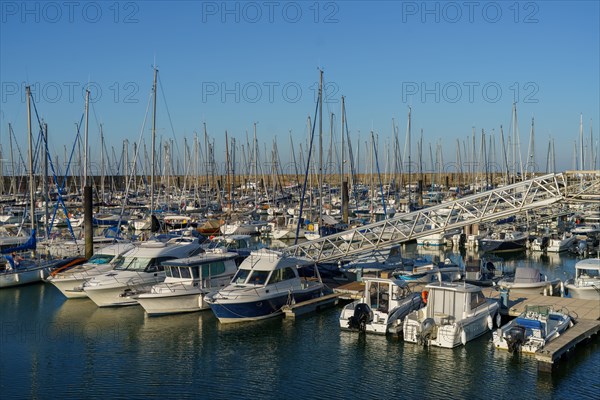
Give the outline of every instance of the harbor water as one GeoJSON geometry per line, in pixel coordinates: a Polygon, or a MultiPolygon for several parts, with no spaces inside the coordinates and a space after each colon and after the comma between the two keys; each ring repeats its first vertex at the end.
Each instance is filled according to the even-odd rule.
{"type": "MultiPolygon", "coordinates": [[[[395,338],[341,331],[338,322],[340,308],[332,308],[294,320],[279,318],[254,323],[221,325],[209,310],[190,314],[148,318],[140,306],[117,308],[98,308],[88,299],[67,300],[51,285],[42,283],[0,291],[0,391],[2,399],[31,398],[128,398],[325,399],[458,398],[480,399],[501,398],[521,399],[598,399],[600,395],[600,340],[596,338],[581,347],[552,374],[538,372],[535,357],[511,354],[493,349],[490,333],[455,349],[427,348],[404,342],[395,338]]],[[[520,253],[506,258],[508,264],[536,266],[550,277],[565,279],[574,273],[575,258],[568,254],[544,256],[520,253]]],[[[461,260],[465,255],[449,253],[439,255],[461,260]]],[[[415,252],[416,245],[405,248],[406,255],[415,252]]]]}

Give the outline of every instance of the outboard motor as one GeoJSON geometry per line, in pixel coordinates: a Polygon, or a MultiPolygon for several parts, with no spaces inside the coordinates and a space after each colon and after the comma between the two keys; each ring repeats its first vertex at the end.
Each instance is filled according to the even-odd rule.
{"type": "Polygon", "coordinates": [[[508,347],[508,351],[511,353],[518,351],[521,346],[525,341],[525,328],[521,326],[515,326],[508,330],[505,335],[504,338],[507,343],[508,347]]]}
{"type": "Polygon", "coordinates": [[[354,314],[348,320],[348,328],[357,330],[361,332],[366,332],[366,325],[373,321],[373,313],[370,307],[365,303],[360,303],[355,307],[354,314]]]}
{"type": "Polygon", "coordinates": [[[420,331],[417,336],[417,340],[419,344],[423,345],[427,345],[434,332],[436,324],[434,318],[425,318],[420,325],[420,331]]]}

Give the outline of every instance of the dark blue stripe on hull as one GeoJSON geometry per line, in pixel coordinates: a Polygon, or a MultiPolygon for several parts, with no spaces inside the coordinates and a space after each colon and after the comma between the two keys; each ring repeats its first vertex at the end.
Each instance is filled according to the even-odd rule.
{"type": "MultiPolygon", "coordinates": [[[[280,296],[263,300],[244,303],[211,303],[209,304],[216,317],[220,319],[254,319],[265,318],[271,315],[274,315],[280,312],[282,307],[288,303],[288,294],[285,293],[280,296]]],[[[318,297],[320,290],[306,293],[297,293],[293,295],[296,302],[302,302],[313,298],[318,297]]]]}

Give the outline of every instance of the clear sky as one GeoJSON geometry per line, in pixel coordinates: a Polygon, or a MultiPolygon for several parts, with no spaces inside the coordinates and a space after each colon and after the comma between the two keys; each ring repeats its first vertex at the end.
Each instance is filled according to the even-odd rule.
{"type": "MultiPolygon", "coordinates": [[[[257,137],[263,154],[270,153],[275,137],[282,162],[290,160],[289,135],[291,130],[297,155],[307,136],[307,116],[313,115],[320,67],[326,83],[325,118],[332,112],[336,115],[334,143],[339,143],[340,96],[345,95],[348,120],[355,153],[360,142],[360,157],[366,156],[371,129],[378,136],[380,158],[391,158],[392,119],[397,123],[401,146],[405,144],[408,107],[412,108],[412,160],[416,158],[416,143],[423,129],[423,158],[428,165],[430,143],[434,155],[440,148],[445,164],[456,160],[458,139],[463,163],[469,160],[464,147],[470,145],[475,128],[477,152],[483,130],[488,138],[493,135],[499,156],[501,124],[506,142],[511,134],[512,103],[516,100],[522,159],[527,158],[532,116],[535,120],[535,159],[540,171],[545,171],[548,145],[553,138],[557,170],[572,169],[574,153],[579,157],[579,120],[583,114],[585,168],[590,167],[590,122],[593,126],[595,152],[600,134],[600,10],[598,1],[459,2],[289,1],[225,2],[219,1],[33,2],[1,1],[0,66],[1,95],[0,130],[4,161],[9,157],[8,123],[12,124],[17,141],[25,157],[27,146],[25,85],[31,85],[37,110],[49,127],[50,151],[62,160],[75,141],[75,125],[84,113],[84,88],[90,84],[92,95],[89,141],[94,157],[99,157],[99,126],[102,122],[107,149],[120,156],[125,138],[131,145],[141,139],[150,147],[151,112],[145,115],[152,88],[153,63],[159,68],[157,139],[173,139],[182,155],[185,137],[191,145],[195,133],[202,135],[204,122],[214,143],[216,159],[225,159],[225,131],[238,142],[238,158],[247,133],[252,136],[253,122],[257,122],[257,137]]],[[[329,124],[326,119],[324,143],[329,144],[329,124]]]]}

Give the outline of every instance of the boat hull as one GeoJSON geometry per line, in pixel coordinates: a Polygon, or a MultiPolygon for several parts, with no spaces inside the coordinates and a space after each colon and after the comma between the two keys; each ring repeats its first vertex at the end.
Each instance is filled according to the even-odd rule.
{"type": "Polygon", "coordinates": [[[204,295],[199,292],[191,294],[151,294],[153,293],[139,295],[137,298],[137,302],[141,305],[149,316],[156,316],[181,313],[194,312],[202,310],[209,309],[209,307],[207,303],[203,301],[204,295]]]}
{"type": "MultiPolygon", "coordinates": [[[[257,298],[250,301],[242,302],[231,302],[221,299],[209,303],[212,310],[221,323],[232,323],[254,321],[265,319],[277,316],[282,314],[282,307],[288,303],[289,299],[289,292],[283,292],[267,298],[257,298]]],[[[322,287],[318,286],[309,290],[300,292],[294,292],[293,295],[295,302],[300,302],[316,298],[321,296],[322,287]]]]}
{"type": "Polygon", "coordinates": [[[0,276],[0,288],[5,288],[25,285],[29,284],[43,281],[47,273],[44,268],[33,268],[35,269],[20,270],[7,272],[3,272],[0,276]]]}

